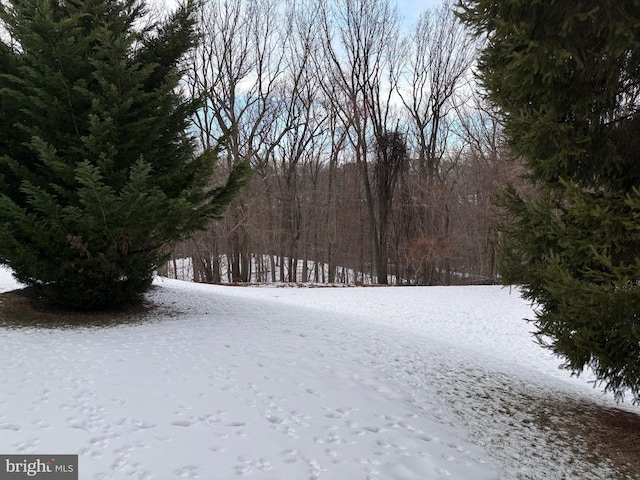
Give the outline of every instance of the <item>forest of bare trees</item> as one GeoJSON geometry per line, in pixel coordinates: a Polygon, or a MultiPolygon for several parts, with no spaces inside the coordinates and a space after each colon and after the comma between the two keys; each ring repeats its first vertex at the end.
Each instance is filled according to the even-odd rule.
{"type": "Polygon", "coordinates": [[[203,282],[284,282],[436,284],[487,283],[495,282],[496,213],[491,200],[504,184],[518,176],[513,163],[507,162],[499,125],[474,85],[473,67],[479,46],[458,21],[449,3],[424,13],[411,25],[402,22],[393,0],[211,0],[203,3],[199,20],[201,43],[185,66],[184,92],[206,100],[193,125],[202,150],[216,148],[221,138],[226,140],[219,160],[229,168],[249,157],[254,170],[252,181],[226,212],[224,218],[178,247],[163,274],[179,277],[180,266],[189,265],[188,278],[203,282]]]}

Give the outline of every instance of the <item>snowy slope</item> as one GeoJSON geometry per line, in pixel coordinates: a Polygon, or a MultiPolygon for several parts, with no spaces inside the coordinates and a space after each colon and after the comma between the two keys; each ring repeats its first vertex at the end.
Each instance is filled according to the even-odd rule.
{"type": "MultiPolygon", "coordinates": [[[[611,470],[578,455],[570,441],[556,441],[553,450],[530,408],[517,408],[523,402],[539,408],[567,397],[609,402],[592,391],[584,379],[570,379],[553,358],[532,344],[526,323],[518,320],[532,312],[516,294],[496,287],[299,289],[205,286],[162,279],[149,297],[161,307],[133,324],[110,327],[48,330],[0,328],[0,453],[78,453],[81,479],[167,479],[178,478],[225,479],[324,480],[575,478],[609,478],[611,470]]],[[[5,272],[0,271],[0,289],[16,288],[5,272]]]]}

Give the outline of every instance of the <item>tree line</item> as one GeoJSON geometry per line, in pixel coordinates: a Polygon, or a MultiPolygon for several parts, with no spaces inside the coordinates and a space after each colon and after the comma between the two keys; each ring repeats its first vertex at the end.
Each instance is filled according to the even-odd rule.
{"type": "MultiPolygon", "coordinates": [[[[508,159],[499,122],[477,92],[472,70],[479,46],[460,23],[449,3],[422,13],[412,26],[403,23],[393,0],[217,0],[202,3],[198,15],[200,41],[184,65],[183,94],[205,100],[192,125],[203,150],[218,148],[223,140],[220,162],[229,168],[248,158],[254,170],[250,183],[228,209],[224,217],[174,250],[174,258],[190,258],[195,281],[212,282],[227,281],[358,282],[418,284],[491,283],[496,282],[496,221],[491,199],[507,180],[515,180],[519,171],[508,159]]],[[[171,261],[163,273],[176,275],[171,261]]]]}

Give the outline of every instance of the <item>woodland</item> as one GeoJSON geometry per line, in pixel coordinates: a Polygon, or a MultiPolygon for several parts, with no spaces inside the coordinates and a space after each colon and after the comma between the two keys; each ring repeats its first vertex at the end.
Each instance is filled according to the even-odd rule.
{"type": "Polygon", "coordinates": [[[482,45],[466,31],[449,2],[424,12],[416,19],[402,18],[393,0],[278,1],[222,0],[204,3],[198,14],[199,44],[186,61],[182,88],[187,96],[207,99],[194,118],[193,131],[202,150],[220,148],[219,175],[248,158],[254,171],[250,182],[224,213],[224,217],[176,247],[171,260],[160,272],[177,278],[185,261],[190,265],[189,279],[201,282],[286,282],[406,284],[422,285],[487,284],[496,282],[497,211],[492,199],[508,183],[521,184],[519,163],[507,154],[499,123],[475,81],[474,65],[482,45]]]}

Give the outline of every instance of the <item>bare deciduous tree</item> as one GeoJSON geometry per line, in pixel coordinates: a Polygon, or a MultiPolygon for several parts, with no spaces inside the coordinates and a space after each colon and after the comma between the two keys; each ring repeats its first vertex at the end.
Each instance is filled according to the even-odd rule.
{"type": "Polygon", "coordinates": [[[203,150],[217,147],[221,137],[227,138],[223,158],[231,165],[250,157],[255,173],[250,185],[221,221],[183,247],[193,258],[194,275],[199,281],[246,280],[399,282],[427,284],[493,279],[492,243],[495,239],[490,197],[503,173],[496,158],[505,156],[498,133],[491,139],[491,117],[482,116],[481,105],[474,103],[469,73],[475,49],[448,5],[424,13],[400,41],[400,20],[393,0],[214,0],[203,2],[200,21],[202,41],[188,65],[185,86],[188,94],[206,100],[193,123],[203,150]]]}
{"type": "Polygon", "coordinates": [[[322,17],[324,28],[324,49],[329,75],[325,89],[347,128],[348,136],[353,149],[356,163],[361,169],[373,245],[378,283],[388,284],[388,205],[377,196],[373,186],[372,157],[376,142],[381,142],[390,130],[389,125],[394,87],[390,73],[392,60],[395,55],[400,23],[396,6],[388,0],[338,0],[330,5],[325,4],[322,17]]]}
{"type": "Polygon", "coordinates": [[[422,13],[409,35],[403,42],[405,56],[403,66],[397,70],[398,93],[410,119],[410,132],[415,145],[420,174],[431,184],[441,175],[440,164],[446,149],[448,120],[454,115],[457,101],[456,93],[465,88],[469,88],[470,69],[476,57],[475,40],[466,31],[453,12],[449,1],[434,10],[428,10],[422,13]]]}

